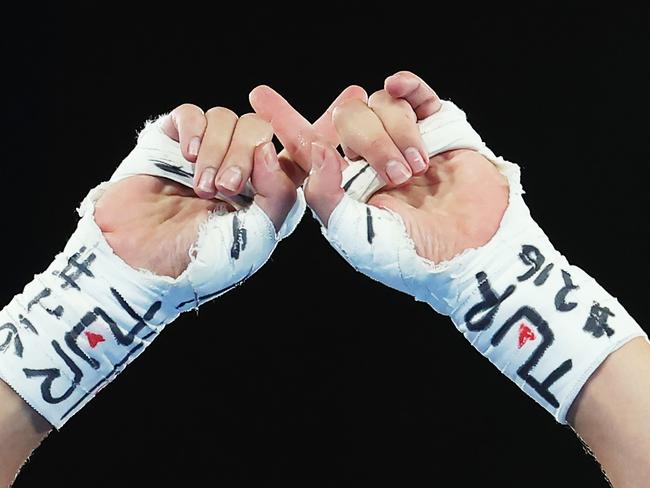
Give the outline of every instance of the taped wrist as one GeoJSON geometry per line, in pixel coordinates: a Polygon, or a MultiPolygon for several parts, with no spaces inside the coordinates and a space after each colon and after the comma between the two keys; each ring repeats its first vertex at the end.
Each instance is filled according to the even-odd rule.
{"type": "Polygon", "coordinates": [[[192,187],[192,166],[184,160],[177,143],[166,137],[157,122],[147,126],[140,136],[138,144],[115,173],[109,183],[103,183],[89,193],[79,209],[81,220],[62,253],[0,312],[0,376],[35,410],[57,428],[62,426],[150,344],[160,332],[182,312],[190,310],[232,289],[249,277],[266,262],[279,240],[293,231],[304,211],[304,199],[301,194],[281,229],[277,234],[271,221],[252,199],[234,202],[241,210],[223,215],[211,214],[200,228],[196,243],[190,250],[190,264],[178,278],[159,276],[145,270],[135,270],[113,253],[93,219],[94,205],[108,185],[132,175],[143,174],[168,177],[187,186],[192,187]]]}
{"type": "Polygon", "coordinates": [[[443,102],[443,110],[420,123],[420,129],[430,156],[454,149],[471,149],[485,155],[507,179],[509,184],[509,203],[496,235],[483,247],[467,250],[448,262],[433,263],[419,256],[400,216],[388,210],[366,205],[365,201],[383,185],[376,173],[363,161],[354,163],[344,172],[343,185],[346,195],[331,215],[324,234],[331,244],[353,267],[374,279],[428,303],[438,312],[449,316],[471,344],[523,390],[562,423],[566,423],[569,409],[586,381],[607,356],[633,338],[646,335],[642,329],[617,301],[582,270],[569,264],[565,257],[556,250],[531,216],[522,196],[519,167],[494,155],[467,122],[464,113],[450,102],[443,102]]]}

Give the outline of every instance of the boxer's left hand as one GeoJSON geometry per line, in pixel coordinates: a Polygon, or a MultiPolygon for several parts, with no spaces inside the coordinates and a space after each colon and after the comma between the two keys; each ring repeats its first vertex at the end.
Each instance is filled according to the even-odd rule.
{"type": "Polygon", "coordinates": [[[214,198],[217,189],[215,183],[216,171],[219,167],[219,189],[234,194],[239,193],[250,174],[256,192],[255,201],[271,220],[277,231],[296,200],[296,187],[280,167],[272,140],[273,132],[270,125],[255,114],[246,114],[239,118],[231,111],[222,107],[212,108],[205,113],[196,105],[184,104],[173,110],[162,122],[162,129],[169,138],[179,142],[183,156],[190,162],[196,164],[196,190],[164,178],[146,175],[132,176],[111,185],[96,204],[95,220],[112,248],[121,258],[133,267],[147,269],[157,274],[176,277],[189,265],[189,249],[196,240],[199,226],[212,211],[226,212],[234,210],[232,206],[214,198]],[[228,175],[241,175],[238,181],[228,175]]]}
{"type": "MultiPolygon", "coordinates": [[[[256,192],[254,200],[279,230],[296,199],[296,187],[302,183],[309,169],[294,163],[287,150],[294,154],[304,149],[301,141],[311,141],[311,130],[316,131],[331,142],[337,139],[331,115],[336,106],[353,99],[365,99],[365,93],[360,87],[350,87],[342,92],[312,127],[296,112],[300,125],[293,133],[292,145],[277,155],[272,141],[273,131],[271,124],[252,112],[239,117],[224,107],[214,107],[205,112],[195,105],[185,104],[176,108],[162,121],[162,128],[168,137],[179,143],[184,158],[194,165],[193,189],[168,179],[146,175],[133,176],[113,184],[96,204],[95,219],[108,242],[118,255],[133,267],[147,269],[158,274],[176,277],[189,265],[188,251],[196,239],[198,228],[211,211],[233,211],[233,207],[215,197],[217,191],[225,195],[235,195],[240,193],[249,177],[256,192]]],[[[268,111],[266,115],[281,127],[297,127],[295,120],[281,112],[268,111]]],[[[304,164],[308,163],[306,157],[298,160],[304,164]]],[[[307,143],[305,157],[311,147],[307,143]]]]}

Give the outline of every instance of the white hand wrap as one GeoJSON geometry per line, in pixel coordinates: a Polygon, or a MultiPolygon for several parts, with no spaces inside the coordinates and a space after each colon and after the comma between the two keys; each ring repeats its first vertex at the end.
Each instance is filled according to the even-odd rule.
{"type": "Polygon", "coordinates": [[[470,149],[478,151],[493,163],[510,183],[509,204],[496,235],[482,248],[468,250],[448,262],[434,264],[418,256],[401,218],[394,213],[363,203],[383,185],[374,171],[363,161],[354,163],[344,172],[343,185],[347,193],[332,214],[323,233],[336,250],[356,269],[376,280],[428,303],[441,314],[448,315],[467,339],[503,373],[562,423],[566,423],[568,410],[586,381],[607,356],[633,338],[646,334],[619,303],[582,270],[569,264],[564,256],[555,250],[544,233],[531,217],[523,199],[519,167],[494,155],[468,123],[464,113],[450,102],[443,102],[442,110],[419,124],[430,157],[451,149],[470,149]]]}
{"type": "Polygon", "coordinates": [[[183,158],[178,144],[166,136],[157,122],[147,126],[141,133],[136,147],[115,172],[109,183],[103,183],[89,193],[79,209],[81,220],[64,249],[44,273],[39,274],[0,313],[0,376],[33,408],[58,429],[127,365],[140,354],[162,329],[182,312],[197,308],[201,304],[230,290],[250,276],[266,262],[278,242],[294,230],[301,218],[305,207],[302,191],[280,231],[276,233],[272,222],[254,202],[239,199],[231,202],[242,209],[225,215],[211,214],[201,228],[196,242],[190,251],[191,262],[183,273],[175,279],[132,268],[113,253],[93,219],[94,205],[108,185],[132,175],[143,174],[167,177],[191,188],[193,167],[183,158]]]}

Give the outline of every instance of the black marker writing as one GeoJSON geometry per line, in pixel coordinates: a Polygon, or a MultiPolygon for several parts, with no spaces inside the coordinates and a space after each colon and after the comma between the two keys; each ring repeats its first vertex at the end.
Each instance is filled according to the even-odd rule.
{"type": "Polygon", "coordinates": [[[86,247],[82,246],[79,251],[75,253],[68,259],[68,263],[61,272],[55,271],[52,274],[59,277],[65,282],[60,286],[64,289],[70,287],[80,290],[80,288],[76,281],[80,278],[82,274],[91,278],[95,278],[93,274],[90,270],[90,266],[96,257],[94,253],[90,253],[86,259],[80,262],[78,261],[81,255],[86,251],[86,247]]]}
{"type": "Polygon", "coordinates": [[[573,309],[578,305],[574,302],[567,302],[566,300],[567,296],[571,291],[579,288],[578,286],[573,284],[570,274],[562,269],[562,275],[564,282],[565,286],[559,290],[555,297],[555,304],[556,310],[563,312],[569,311],[573,309]]]}
{"type": "Polygon", "coordinates": [[[501,303],[515,292],[515,285],[510,285],[500,297],[492,288],[485,272],[479,272],[476,276],[479,286],[479,290],[484,300],[471,307],[464,317],[467,328],[471,331],[478,331],[488,329],[492,323],[501,303]],[[479,315],[483,316],[476,320],[479,315]]]}
{"type": "Polygon", "coordinates": [[[57,305],[53,310],[42,304],[41,301],[45,298],[49,297],[52,293],[51,289],[46,287],[37,294],[33,299],[28,302],[27,307],[28,313],[35,305],[39,305],[48,313],[55,316],[56,318],[60,318],[63,314],[64,310],[61,305],[57,305]]]}
{"type": "Polygon", "coordinates": [[[8,349],[9,345],[13,342],[14,350],[14,354],[18,357],[22,358],[23,354],[24,348],[17,329],[13,324],[8,322],[0,326],[0,333],[4,330],[8,330],[7,336],[4,342],[0,346],[0,352],[3,353],[8,349]]]}
{"type": "Polygon", "coordinates": [[[367,226],[367,239],[368,243],[372,244],[375,234],[373,226],[373,218],[371,212],[370,207],[366,207],[366,212],[367,216],[366,220],[367,226]]]}
{"type": "Polygon", "coordinates": [[[233,232],[233,244],[231,248],[231,257],[234,259],[238,259],[241,251],[245,250],[247,242],[247,231],[242,225],[236,213],[233,216],[233,224],[232,228],[233,232]]]}
{"type": "Polygon", "coordinates": [[[52,341],[52,346],[54,350],[70,369],[72,372],[72,382],[65,392],[58,396],[54,396],[52,392],[52,385],[55,380],[61,376],[61,372],[58,368],[38,369],[34,369],[24,368],[23,371],[27,378],[31,378],[44,377],[41,386],[41,393],[42,397],[47,403],[54,404],[62,402],[72,394],[79,384],[83,376],[81,369],[73,361],[63,350],[57,341],[52,341]]]}
{"type": "MultiPolygon", "coordinates": [[[[521,282],[527,280],[536,274],[542,267],[546,259],[537,247],[530,245],[523,245],[519,256],[522,262],[531,268],[523,274],[517,277],[517,280],[521,282]]],[[[541,271],[534,281],[535,286],[540,286],[544,284],[548,278],[551,271],[554,265],[550,263],[541,271]]]]}
{"type": "Polygon", "coordinates": [[[583,330],[590,333],[594,338],[599,338],[606,334],[608,338],[615,334],[615,331],[608,325],[608,317],[614,317],[615,315],[608,307],[602,307],[599,303],[594,303],[591,308],[589,316],[583,328],[583,330]]]}
{"type": "Polygon", "coordinates": [[[498,346],[512,326],[524,319],[525,319],[534,325],[542,338],[541,342],[526,361],[518,368],[517,373],[524,380],[543,398],[555,408],[559,408],[559,402],[549,390],[550,386],[565,374],[572,369],[572,362],[570,359],[565,361],[556,368],[541,382],[532,376],[531,371],[539,362],[546,351],[553,343],[555,339],[552,331],[546,322],[536,310],[529,306],[525,306],[520,309],[500,327],[491,339],[492,346],[498,346]]]}

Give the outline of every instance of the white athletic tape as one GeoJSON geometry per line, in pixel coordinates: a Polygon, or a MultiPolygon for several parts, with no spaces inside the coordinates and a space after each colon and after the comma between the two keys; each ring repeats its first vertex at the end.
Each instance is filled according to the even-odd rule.
{"type": "Polygon", "coordinates": [[[560,423],[566,423],[569,409],[584,384],[607,356],[633,338],[646,334],[619,303],[582,270],[569,264],[564,256],[555,249],[539,226],[533,220],[523,199],[519,166],[496,157],[485,145],[466,120],[465,114],[450,102],[444,102],[442,110],[419,124],[430,157],[451,149],[474,149],[491,161],[509,181],[509,204],[496,235],[482,248],[468,250],[448,262],[434,264],[419,256],[401,218],[395,213],[363,203],[384,184],[364,161],[355,162],[344,172],[343,185],[346,195],[331,215],[324,235],[338,252],[356,269],[376,280],[428,303],[439,313],[450,316],[457,327],[474,346],[531,397],[550,412],[560,423]]]}
{"type": "Polygon", "coordinates": [[[192,166],[183,159],[178,145],[160,131],[159,122],[147,126],[140,136],[138,145],[117,170],[109,183],[103,183],[89,193],[79,209],[81,220],[62,253],[0,312],[0,375],[22,398],[58,429],[147,347],[162,329],[182,312],[190,310],[232,289],[250,276],[265,263],[280,240],[294,230],[304,211],[305,205],[302,192],[281,230],[277,234],[271,221],[254,202],[233,201],[242,209],[223,215],[211,214],[201,228],[196,242],[190,251],[190,263],[185,271],[176,279],[134,269],[114,254],[94,221],[94,205],[108,185],[132,175],[143,174],[167,177],[187,186],[192,187],[192,166]]]}

